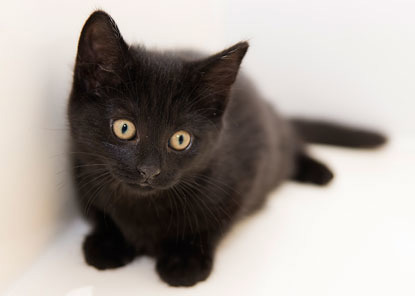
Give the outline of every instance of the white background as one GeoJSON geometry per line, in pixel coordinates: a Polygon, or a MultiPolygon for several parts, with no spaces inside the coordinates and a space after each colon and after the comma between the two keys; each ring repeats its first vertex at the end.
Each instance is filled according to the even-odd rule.
{"type": "MultiPolygon", "coordinates": [[[[0,290],[17,278],[54,240],[57,233],[63,232],[73,215],[72,193],[65,158],[67,124],[65,114],[77,41],[82,25],[92,10],[101,8],[112,14],[127,42],[142,42],[150,47],[191,47],[214,52],[241,40],[250,40],[251,47],[243,64],[244,71],[249,72],[266,97],[285,113],[327,118],[386,131],[393,139],[391,150],[377,156],[378,161],[388,166],[378,165],[374,171],[380,179],[360,174],[363,184],[374,187],[382,186],[384,207],[376,204],[377,193],[370,192],[353,201],[358,203],[336,209],[337,216],[350,218],[347,214],[365,204],[353,229],[366,229],[363,234],[375,237],[369,248],[378,248],[385,236],[394,242],[394,234],[401,239],[397,247],[400,261],[386,252],[383,265],[369,264],[360,257],[355,257],[349,268],[350,275],[358,270],[373,274],[382,269],[385,273],[373,278],[373,283],[351,277],[351,284],[368,288],[378,280],[407,290],[409,277],[415,277],[408,263],[413,262],[414,233],[410,231],[415,226],[410,214],[414,212],[414,202],[408,197],[415,196],[410,180],[411,168],[414,164],[412,142],[415,135],[415,83],[415,1],[391,0],[347,0],[249,1],[245,0],[141,1],[49,1],[3,1],[0,5],[0,114],[1,118],[0,173],[0,290]],[[396,217],[401,217],[403,226],[389,223],[377,227],[375,232],[366,222],[383,220],[384,210],[395,203],[396,217]],[[404,266],[397,274],[384,271],[395,269],[404,266]],[[374,212],[367,208],[373,203],[374,212]]],[[[328,277],[324,274],[332,290],[328,295],[341,295],[336,292],[347,281],[328,277]]],[[[289,280],[307,281],[307,275],[290,268],[291,276],[289,280]]],[[[324,245],[325,224],[318,224],[316,241],[324,245]]],[[[350,243],[364,254],[377,254],[373,260],[383,256],[374,249],[365,253],[353,244],[353,239],[360,238],[350,233],[350,243]]],[[[323,221],[340,227],[346,222],[330,217],[323,221]]],[[[346,163],[360,159],[355,171],[366,160],[353,153],[346,163]]],[[[334,253],[329,259],[333,262],[350,259],[334,253]]],[[[277,277],[281,269],[269,267],[267,274],[277,277]]],[[[284,225],[297,222],[295,214],[283,221],[284,225]]],[[[309,261],[314,254],[312,248],[301,258],[309,261]]],[[[336,194],[346,198],[345,187],[337,188],[336,194]]],[[[278,205],[275,214],[289,217],[278,205]]],[[[303,207],[293,199],[293,211],[303,207]]],[[[254,251],[257,244],[248,245],[246,250],[254,251]]],[[[284,231],[291,230],[295,236],[296,228],[287,226],[284,231]]],[[[317,275],[321,269],[317,268],[309,273],[317,275]]],[[[228,243],[228,252],[232,252],[232,244],[228,243]]],[[[316,280],[317,289],[323,283],[316,280]]],[[[339,171],[343,170],[346,165],[339,165],[339,171]]],[[[284,236],[277,238],[284,244],[284,236]]],[[[339,161],[336,157],[332,157],[333,162],[339,161]]]]}

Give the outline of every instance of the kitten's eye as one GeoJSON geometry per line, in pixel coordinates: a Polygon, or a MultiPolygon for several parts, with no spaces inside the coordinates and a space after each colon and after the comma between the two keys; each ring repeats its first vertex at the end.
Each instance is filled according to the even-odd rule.
{"type": "Polygon", "coordinates": [[[178,131],[170,138],[169,142],[169,146],[173,149],[179,151],[186,149],[190,144],[191,138],[190,134],[187,132],[183,130],[179,130],[181,131],[178,131]]]}
{"type": "Polygon", "coordinates": [[[130,121],[125,119],[120,119],[113,122],[113,131],[115,135],[119,138],[123,140],[130,140],[135,137],[136,133],[136,129],[134,124],[130,121]]]}

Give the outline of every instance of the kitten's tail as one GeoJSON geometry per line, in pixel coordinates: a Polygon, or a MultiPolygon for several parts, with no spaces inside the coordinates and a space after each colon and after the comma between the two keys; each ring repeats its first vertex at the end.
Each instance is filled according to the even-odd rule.
{"type": "Polygon", "coordinates": [[[296,118],[291,120],[294,128],[306,142],[354,148],[376,148],[386,143],[387,139],[384,135],[376,132],[350,127],[347,127],[339,124],[322,121],[316,121],[296,118]]]}

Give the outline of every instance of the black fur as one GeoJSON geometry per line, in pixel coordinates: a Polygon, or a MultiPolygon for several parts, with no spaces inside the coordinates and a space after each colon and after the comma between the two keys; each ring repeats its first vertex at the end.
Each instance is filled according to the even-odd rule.
{"type": "MultiPolygon", "coordinates": [[[[113,268],[125,265],[139,255],[146,254],[155,257],[157,261],[156,269],[162,279],[172,286],[189,286],[206,279],[211,272],[217,243],[235,222],[262,206],[269,192],[287,179],[323,185],[329,182],[333,175],[327,167],[308,156],[302,140],[293,127],[299,128],[302,138],[351,146],[368,146],[366,139],[371,138],[369,145],[381,144],[372,133],[356,133],[366,136],[338,139],[331,129],[329,139],[323,137],[323,132],[312,130],[311,135],[307,124],[292,124],[281,117],[264,100],[242,73],[238,74],[239,66],[248,48],[248,43],[241,42],[217,54],[208,57],[192,52],[158,52],[126,44],[113,20],[104,12],[96,11],[89,18],[81,33],[68,112],[71,131],[74,172],[80,204],[85,214],[93,222],[93,229],[84,242],[83,246],[86,262],[99,269],[113,268]],[[112,131],[112,122],[118,119],[128,119],[136,125],[137,135],[129,141],[118,139],[112,131]],[[180,152],[172,150],[168,145],[169,138],[178,130],[186,130],[193,136],[190,148],[180,152]],[[161,172],[143,187],[142,167],[161,172]]],[[[341,128],[339,137],[351,135],[341,128]]]]}
{"type": "Polygon", "coordinates": [[[355,128],[347,127],[337,124],[322,121],[318,121],[299,119],[293,119],[291,122],[299,134],[306,142],[323,144],[341,146],[352,148],[375,148],[385,143],[386,139],[383,135],[370,131],[355,128]]]}

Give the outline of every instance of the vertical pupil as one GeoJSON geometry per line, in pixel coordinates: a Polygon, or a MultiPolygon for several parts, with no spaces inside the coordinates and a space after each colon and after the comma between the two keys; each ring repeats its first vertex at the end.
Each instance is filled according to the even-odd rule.
{"type": "Polygon", "coordinates": [[[125,122],[122,126],[122,130],[121,130],[123,134],[128,130],[128,126],[125,122]]]}
{"type": "Polygon", "coordinates": [[[178,137],[178,141],[180,145],[182,145],[184,141],[184,139],[183,135],[181,135],[178,137]]]}

